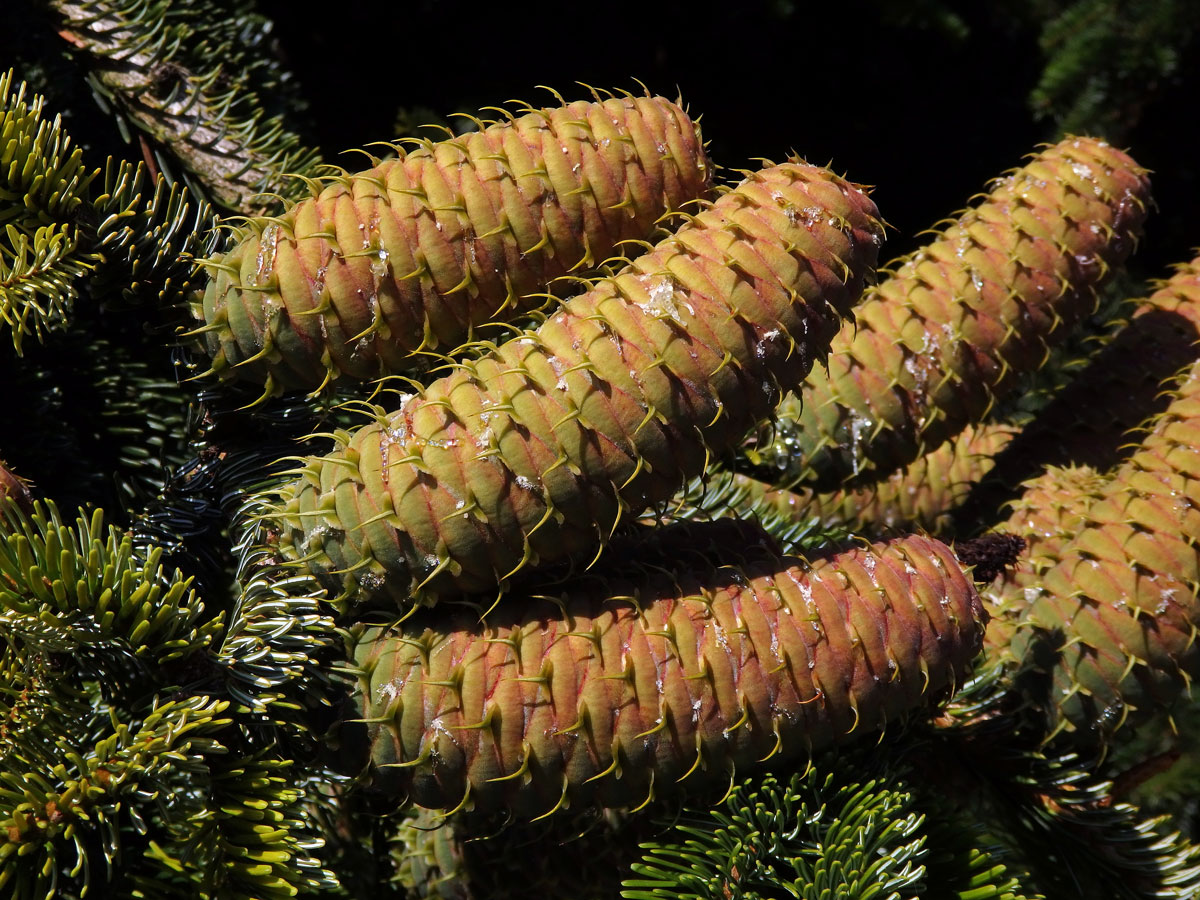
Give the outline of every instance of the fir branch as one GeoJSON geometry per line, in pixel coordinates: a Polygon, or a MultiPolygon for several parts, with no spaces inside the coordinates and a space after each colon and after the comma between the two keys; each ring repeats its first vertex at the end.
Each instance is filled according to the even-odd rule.
{"type": "Polygon", "coordinates": [[[323,844],[304,805],[308,786],[292,772],[292,762],[259,753],[208,760],[204,793],[198,793],[194,818],[173,817],[168,831],[151,843],[146,853],[147,864],[130,878],[138,896],[148,898],[174,898],[279,900],[334,887],[331,876],[312,854],[323,844]]]}
{"type": "Polygon", "coordinates": [[[273,212],[276,200],[258,195],[270,192],[292,198],[304,193],[303,183],[283,178],[287,173],[314,174],[318,158],[285,123],[282,114],[269,115],[270,95],[282,79],[276,67],[262,57],[269,23],[240,4],[231,10],[216,1],[174,4],[160,0],[49,0],[62,19],[60,35],[90,58],[94,87],[125,119],[171,153],[218,206],[247,214],[273,212]]]}
{"type": "Polygon", "coordinates": [[[86,170],[80,149],[73,146],[58,117],[48,122],[44,116],[43,101],[39,96],[28,97],[24,82],[14,88],[12,70],[0,76],[0,224],[5,229],[0,239],[0,322],[10,330],[14,347],[20,354],[24,337],[31,333],[40,341],[45,333],[66,321],[77,295],[76,280],[94,268],[98,258],[81,240],[75,220],[95,173],[86,170]]]}
{"type": "Polygon", "coordinates": [[[62,329],[71,320],[77,299],[85,293],[97,304],[117,293],[132,301],[156,300],[160,314],[175,306],[174,321],[160,315],[159,329],[182,323],[185,295],[195,280],[195,257],[208,255],[214,247],[216,218],[206,203],[196,201],[182,185],[171,186],[160,176],[151,179],[145,166],[108,160],[98,195],[93,196],[92,183],[102,174],[88,169],[57,118],[50,122],[44,118],[42,97],[28,98],[24,82],[14,89],[12,72],[0,76],[0,270],[0,322],[10,330],[16,353],[21,354],[25,335],[32,334],[42,343],[49,331],[62,329]]]}
{"type": "MultiPolygon", "coordinates": [[[[105,710],[108,727],[97,738],[78,733],[78,726],[55,736],[56,764],[49,768],[23,745],[10,743],[0,762],[0,829],[6,830],[8,841],[0,847],[0,884],[6,884],[15,899],[80,895],[67,885],[111,880],[122,865],[123,846],[134,835],[148,832],[148,820],[165,810],[186,816],[189,811],[180,809],[193,794],[192,781],[204,772],[204,756],[223,749],[215,737],[227,724],[224,702],[198,696],[181,700],[155,701],[144,715],[125,717],[116,710],[105,710]]],[[[97,726],[101,717],[93,713],[92,721],[97,726]]]]}
{"type": "Polygon", "coordinates": [[[110,526],[106,531],[102,510],[77,519],[74,527],[64,525],[56,507],[39,503],[29,518],[8,503],[0,512],[0,622],[6,635],[48,653],[77,654],[86,648],[118,648],[136,658],[162,665],[205,650],[223,626],[219,619],[201,624],[202,608],[189,585],[178,573],[164,573],[157,548],[142,558],[134,554],[132,538],[110,526]]]}
{"type": "Polygon", "coordinates": [[[55,500],[63,510],[89,503],[105,507],[120,521],[122,511],[131,515],[159,492],[170,470],[187,457],[188,418],[192,400],[189,390],[175,381],[166,348],[139,327],[144,315],[122,319],[94,315],[92,308],[80,308],[73,323],[48,339],[44,345],[29,347],[21,360],[0,352],[0,378],[10,389],[6,404],[0,408],[0,432],[10,438],[5,448],[6,457],[43,497],[55,500]]]}
{"type": "Polygon", "coordinates": [[[625,881],[622,896],[628,900],[691,900],[733,900],[785,894],[806,900],[835,896],[865,900],[891,898],[919,883],[924,872],[922,818],[913,808],[913,799],[899,772],[886,765],[879,755],[849,754],[840,759],[825,755],[806,771],[782,782],[773,774],[738,785],[721,808],[706,815],[685,812],[667,840],[643,845],[643,860],[633,865],[634,876],[625,881]]]}
{"type": "Polygon", "coordinates": [[[258,521],[265,511],[263,499],[252,495],[236,517],[239,597],[217,660],[228,669],[230,694],[255,713],[291,718],[286,710],[332,702],[322,695],[330,683],[329,666],[322,660],[341,641],[326,605],[327,594],[314,576],[284,565],[271,548],[267,531],[258,521]]]}
{"type": "Polygon", "coordinates": [[[1068,4],[1050,3],[1039,42],[1047,63],[1029,101],[1039,117],[1052,120],[1060,133],[1096,134],[1118,142],[1136,125],[1144,108],[1175,74],[1197,31],[1195,7],[1191,0],[1077,0],[1068,4]]]}
{"type": "MultiPolygon", "coordinates": [[[[317,442],[304,438],[319,427],[319,410],[298,396],[286,397],[260,407],[246,408],[252,396],[234,386],[222,386],[199,393],[187,426],[190,452],[196,454],[168,472],[160,491],[134,519],[135,544],[163,547],[170,559],[209,589],[208,595],[224,594],[231,581],[245,582],[255,564],[245,563],[238,574],[240,550],[230,545],[239,542],[252,522],[241,511],[248,498],[254,496],[258,487],[290,464],[291,455],[307,447],[317,448],[317,442]]],[[[237,600],[236,594],[229,597],[230,605],[237,600]]]]}
{"type": "Polygon", "coordinates": [[[1014,797],[1023,800],[1015,814],[1016,823],[1011,832],[1022,850],[1022,856],[1048,896],[1088,898],[1103,894],[1130,900],[1185,897],[1200,895],[1200,846],[1193,845],[1176,832],[1164,831],[1165,817],[1145,818],[1135,806],[1111,800],[1111,783],[1093,774],[1085,763],[1071,752],[1029,754],[1030,770],[1014,786],[1014,797]]]}
{"type": "Polygon", "coordinates": [[[981,674],[951,702],[920,759],[920,769],[948,793],[963,797],[971,814],[985,826],[988,839],[1004,847],[1006,864],[1020,877],[1022,892],[1040,892],[1053,900],[1083,900],[1098,896],[1135,900],[1200,896],[1200,848],[1169,827],[1167,816],[1147,817],[1138,808],[1113,798],[1112,783],[1097,773],[1096,760],[1083,758],[1068,747],[1046,744],[1045,724],[1011,683],[1011,672],[997,664],[981,674]]]}
{"type": "Polygon", "coordinates": [[[79,387],[94,399],[87,418],[78,424],[97,467],[108,474],[116,488],[117,502],[132,515],[161,491],[169,472],[186,460],[189,419],[195,397],[173,378],[165,358],[155,365],[152,352],[154,341],[133,339],[131,346],[93,335],[92,340],[81,339],[76,345],[76,373],[87,381],[79,387]]]}
{"type": "Polygon", "coordinates": [[[924,889],[920,900],[1044,900],[1042,895],[1023,886],[1005,860],[1006,852],[989,835],[984,824],[953,804],[935,790],[923,790],[916,795],[917,808],[924,814],[928,838],[924,889]]]}
{"type": "Polygon", "coordinates": [[[0,822],[9,839],[0,852],[0,880],[17,898],[78,897],[100,883],[121,896],[212,898],[286,897],[333,884],[312,853],[321,844],[318,829],[307,808],[308,778],[269,741],[257,741],[255,712],[228,700],[222,661],[209,653],[222,630],[222,616],[206,617],[186,578],[163,569],[160,549],[139,554],[129,535],[104,526],[101,511],[66,527],[53,506],[37,506],[28,518],[14,504],[0,500],[0,670],[6,677],[0,698],[0,822]]]}
{"type": "Polygon", "coordinates": [[[1150,815],[1167,815],[1171,828],[1180,830],[1189,840],[1196,841],[1200,836],[1200,797],[1195,789],[1200,780],[1200,705],[1194,702],[1184,705],[1170,717],[1170,728],[1140,729],[1127,740],[1110,749],[1103,768],[1104,775],[1112,779],[1114,797],[1134,804],[1150,815]]]}
{"type": "Polygon", "coordinates": [[[77,296],[76,281],[94,268],[94,255],[81,251],[77,229],[70,226],[48,225],[25,231],[11,223],[5,226],[4,240],[0,240],[0,318],[11,331],[15,349],[20,353],[24,336],[32,332],[40,341],[45,332],[65,321],[77,296]]]}
{"type": "Polygon", "coordinates": [[[216,217],[209,204],[193,196],[182,184],[170,184],[162,177],[151,178],[144,164],[109,160],[104,174],[102,192],[94,201],[94,248],[104,261],[90,287],[94,295],[120,294],[136,304],[154,301],[160,310],[178,306],[178,324],[185,322],[183,311],[190,291],[203,280],[194,260],[214,253],[217,241],[216,217]]]}
{"type": "Polygon", "coordinates": [[[802,553],[845,542],[852,536],[847,528],[825,526],[818,517],[799,510],[796,516],[783,511],[782,504],[771,503],[770,486],[738,473],[723,469],[714,469],[693,480],[664,509],[645,514],[641,520],[662,522],[671,520],[710,521],[731,517],[754,521],[779,544],[780,551],[787,554],[802,553]]]}

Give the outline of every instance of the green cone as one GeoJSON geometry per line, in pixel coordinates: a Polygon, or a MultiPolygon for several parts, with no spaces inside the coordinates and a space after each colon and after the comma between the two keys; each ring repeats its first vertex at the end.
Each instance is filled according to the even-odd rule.
{"type": "MultiPolygon", "coordinates": [[[[1047,673],[1047,712],[1059,725],[1089,739],[1104,738],[1126,723],[1172,707],[1200,671],[1200,648],[1196,641],[1200,615],[1197,593],[1200,583],[1200,453],[1200,364],[1193,362],[1165,411],[1154,419],[1147,435],[1130,458],[1107,478],[1082,509],[1077,502],[1062,504],[1071,520],[1063,530],[1075,533],[1069,540],[1052,533],[1038,546],[1042,578],[1015,579],[1007,591],[1014,596],[1019,618],[1010,644],[1013,657],[1047,673]]],[[[1200,267],[1184,268],[1163,290],[1200,285],[1200,267]]]]}
{"type": "Polygon", "coordinates": [[[710,456],[733,447],[768,413],[786,388],[798,384],[819,358],[871,272],[881,234],[875,207],[858,188],[821,167],[789,162],[754,174],[626,269],[570,301],[542,325],[472,361],[405,401],[399,410],[340,439],[343,446],[331,455],[309,460],[298,481],[284,489],[279,520],[282,552],[341,583],[347,595],[383,590],[402,606],[443,594],[491,590],[528,564],[597,550],[621,521],[667,499],[706,468],[710,456]]]}

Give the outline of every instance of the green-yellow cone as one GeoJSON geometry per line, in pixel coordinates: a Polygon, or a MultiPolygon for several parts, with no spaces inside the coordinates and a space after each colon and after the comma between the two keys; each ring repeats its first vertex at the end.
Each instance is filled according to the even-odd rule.
{"type": "MultiPolygon", "coordinates": [[[[1069,642],[1075,640],[1070,624],[1081,610],[1098,601],[1106,611],[1094,613],[1103,618],[1135,609],[1119,578],[1097,597],[1081,592],[1065,574],[1064,566],[1096,565],[1113,574],[1143,565],[1147,574],[1165,577],[1190,565],[1188,554],[1172,543],[1178,535],[1188,540],[1189,517],[1149,517],[1148,506],[1133,501],[1141,484],[1148,484],[1147,503],[1162,492],[1190,490],[1184,482],[1165,487],[1146,482],[1140,468],[1149,464],[1160,470],[1183,451],[1165,454],[1161,430],[1182,417],[1185,422],[1171,426],[1178,431],[1192,414],[1189,397],[1195,392],[1196,323],[1200,323],[1200,260],[1183,265],[1150,296],[1138,302],[1132,321],[1063,394],[1064,404],[1056,402],[1028,428],[1034,430],[1033,448],[1058,434],[1064,450],[1074,450],[1102,465],[1113,462],[1112,448],[1124,442],[1127,462],[1105,472],[1089,466],[1049,467],[1043,474],[1024,483],[1001,530],[1024,538],[1028,546],[1020,567],[988,593],[998,614],[987,634],[988,653],[998,659],[1010,658],[1015,631],[1030,625],[1031,605],[1036,602],[1041,623],[1049,630],[1033,644],[1045,648],[1047,633],[1056,633],[1069,642]],[[1184,370],[1161,382],[1148,382],[1146,359],[1164,358],[1186,364],[1184,370]],[[1106,540],[1127,530],[1138,539],[1122,550],[1107,544],[1105,554],[1093,559],[1086,543],[1106,540]],[[1119,440],[1117,436],[1139,423],[1145,409],[1165,400],[1170,404],[1142,428],[1119,440]],[[1147,540],[1175,548],[1152,562],[1139,559],[1147,540]],[[1104,417],[1092,412],[1100,404],[1108,411],[1104,417]]],[[[1122,629],[1116,629],[1117,644],[1100,642],[1099,649],[1084,651],[1086,640],[1065,649],[1066,657],[1079,653],[1097,663],[1103,654],[1111,654],[1101,673],[1091,671],[1090,680],[1076,683],[1063,664],[1055,669],[1055,684],[1075,723],[1083,722],[1080,703],[1096,705],[1079,697],[1093,690],[1111,707],[1130,689],[1130,675],[1118,677],[1112,667],[1144,671],[1143,659],[1172,668],[1179,649],[1160,645],[1148,657],[1136,655],[1137,641],[1121,651],[1122,629]]],[[[1104,731],[1119,723],[1129,711],[1121,705],[1104,731]]],[[[1144,682],[1167,678],[1161,673],[1140,676],[1144,682]]],[[[1022,647],[1031,646],[1028,635],[1021,637],[1022,647]]],[[[1161,698],[1142,702],[1157,707],[1161,698]]],[[[1170,629],[1164,625],[1163,641],[1170,629]]]]}
{"type": "Polygon", "coordinates": [[[1018,429],[1012,426],[992,423],[968,428],[956,439],[941,445],[875,484],[823,492],[797,485],[794,490],[777,489],[755,479],[740,475],[731,476],[758,510],[776,513],[795,522],[815,519],[824,528],[844,527],[857,534],[879,536],[904,530],[920,529],[935,534],[944,534],[950,526],[950,515],[970,493],[975,483],[990,470],[994,458],[1013,438],[1018,429]]]}
{"type": "Polygon", "coordinates": [[[871,273],[882,234],[874,205],[858,188],[824,168],[791,162],[755,173],[629,267],[567,303],[535,331],[529,331],[434,383],[387,416],[342,438],[343,446],[329,456],[309,460],[299,480],[284,490],[278,518],[283,552],[344,584],[347,593],[384,590],[403,606],[438,595],[491,590],[530,562],[596,552],[620,522],[669,497],[705,469],[712,454],[732,449],[772,409],[785,388],[798,384],[820,357],[871,273]]]}

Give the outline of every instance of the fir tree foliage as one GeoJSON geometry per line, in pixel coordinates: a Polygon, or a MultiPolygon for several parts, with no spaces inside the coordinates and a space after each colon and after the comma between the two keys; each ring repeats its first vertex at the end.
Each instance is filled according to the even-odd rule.
{"type": "Polygon", "coordinates": [[[1178,823],[1169,815],[1151,815],[1117,798],[1099,760],[1060,740],[1051,740],[1028,698],[1008,680],[1012,676],[1001,664],[982,670],[948,706],[944,717],[933,725],[920,724],[914,730],[921,740],[916,769],[929,777],[931,789],[924,791],[922,803],[949,836],[951,823],[958,822],[957,839],[973,834],[967,845],[990,848],[1017,879],[1020,897],[1112,897],[1121,900],[1200,896],[1200,848],[1178,830],[1178,823]],[[957,810],[946,809],[950,796],[963,799],[957,810]]]}
{"type": "Polygon", "coordinates": [[[267,714],[281,724],[295,719],[291,712],[304,706],[315,707],[327,702],[321,693],[330,689],[331,675],[324,659],[340,639],[334,621],[324,604],[325,594],[315,577],[283,565],[267,546],[267,541],[256,519],[265,512],[259,494],[252,494],[237,514],[235,530],[239,533],[237,579],[239,594],[217,658],[229,674],[229,691],[243,706],[257,714],[267,714]]]}
{"type": "Polygon", "coordinates": [[[164,173],[179,168],[190,186],[229,212],[264,213],[276,210],[277,198],[259,196],[271,192],[295,199],[307,192],[302,181],[283,178],[285,173],[314,175],[318,157],[287,124],[282,109],[295,99],[286,74],[269,53],[271,24],[248,3],[210,0],[176,4],[162,0],[49,0],[62,22],[62,35],[87,56],[91,68],[90,81],[100,100],[118,115],[129,139],[133,128],[154,142],[153,160],[164,173]]]}
{"type": "Polygon", "coordinates": [[[138,552],[129,534],[105,526],[100,511],[67,526],[54,506],[38,506],[28,518],[10,502],[4,506],[0,547],[0,663],[6,676],[0,699],[3,739],[0,755],[0,825],[8,838],[0,852],[0,883],[18,898],[101,896],[107,889],[125,897],[284,897],[329,880],[309,851],[321,843],[304,804],[305,784],[292,762],[253,744],[245,709],[225,687],[217,644],[224,630],[223,617],[207,614],[187,579],[161,565],[161,551],[138,552]]]}
{"type": "Polygon", "coordinates": [[[1133,900],[1200,896],[1200,849],[1177,831],[1168,816],[1147,816],[1131,804],[1113,800],[1113,785],[1097,772],[1096,760],[1083,758],[1070,747],[1050,744],[1007,687],[999,668],[977,675],[935,724],[915,719],[871,746],[816,756],[804,772],[767,774],[742,781],[717,808],[705,813],[692,809],[660,817],[663,833],[644,845],[621,894],[628,900],[661,900],[677,896],[722,900],[731,897],[884,897],[926,900],[1041,900],[1100,897],[1133,900]]]}
{"type": "Polygon", "coordinates": [[[732,898],[923,898],[927,900],[1031,900],[1040,895],[1024,892],[1003,860],[1004,852],[980,827],[929,788],[908,763],[923,747],[923,738],[911,731],[888,738],[869,750],[817,756],[803,772],[773,774],[744,781],[730,793],[721,806],[707,813],[687,812],[661,821],[671,829],[662,837],[642,845],[642,859],[632,864],[633,875],[625,880],[622,895],[627,900],[663,900],[670,897],[727,899],[732,898]]]}
{"type": "MultiPolygon", "coordinates": [[[[190,458],[196,408],[194,392],[177,380],[174,363],[160,336],[146,331],[154,316],[143,306],[119,309],[126,302],[118,290],[100,310],[91,302],[78,304],[70,321],[40,343],[26,344],[20,357],[10,350],[0,351],[0,378],[10,389],[0,412],[0,444],[10,465],[35,485],[41,497],[55,500],[63,510],[90,503],[105,508],[116,522],[128,521],[162,490],[171,473],[190,458]]],[[[101,277],[102,268],[83,284],[89,294],[101,277]]]]}
{"type": "Polygon", "coordinates": [[[91,168],[63,128],[61,117],[47,118],[43,102],[10,72],[0,80],[0,115],[3,119],[3,207],[0,211],[13,251],[5,254],[0,236],[0,327],[9,329],[16,354],[0,351],[0,373],[12,390],[0,415],[0,426],[7,435],[23,435],[21,441],[5,438],[9,463],[67,509],[88,502],[133,514],[164,488],[169,472],[188,460],[194,392],[179,383],[169,344],[181,313],[178,305],[194,284],[195,258],[211,252],[216,238],[214,211],[181,184],[171,184],[141,163],[109,159],[102,169],[91,168]],[[32,346],[23,339],[32,333],[39,341],[32,346]]]}
{"type": "Polygon", "coordinates": [[[1033,4],[1045,18],[1039,42],[1047,63],[1029,99],[1038,116],[1051,120],[1060,133],[1095,133],[1120,142],[1138,120],[1148,100],[1174,77],[1200,26],[1200,19],[1191,0],[1038,0],[1033,4]]]}
{"type": "Polygon", "coordinates": [[[622,894],[628,900],[738,900],[768,896],[790,896],[812,900],[837,897],[871,900],[914,895],[923,874],[923,817],[913,809],[912,795],[896,772],[880,773],[878,760],[860,759],[857,763],[827,758],[784,781],[774,774],[735,787],[722,808],[706,814],[683,813],[673,832],[677,840],[647,847],[643,862],[633,865],[634,876],[626,880],[622,894]]]}
{"type": "Polygon", "coordinates": [[[5,231],[0,237],[0,320],[19,354],[24,338],[31,334],[37,339],[66,320],[76,296],[76,280],[94,268],[97,256],[82,243],[75,218],[94,175],[84,164],[80,149],[74,146],[59,117],[47,121],[42,98],[29,93],[24,83],[15,84],[12,71],[0,76],[0,200],[0,223],[5,231]]]}
{"type": "Polygon", "coordinates": [[[156,555],[138,558],[128,536],[105,526],[101,512],[65,525],[56,508],[38,506],[30,518],[3,500],[0,606],[6,679],[4,702],[5,743],[0,765],[6,785],[2,813],[9,840],[3,851],[3,881],[15,883],[17,897],[50,893],[61,874],[63,856],[72,845],[78,861],[71,871],[85,885],[97,860],[93,839],[110,867],[126,828],[144,819],[145,804],[132,802],[140,791],[150,803],[168,786],[162,780],[185,777],[188,764],[215,746],[210,735],[228,723],[221,715],[228,703],[204,696],[173,699],[158,694],[165,667],[204,652],[222,625],[219,620],[203,622],[201,607],[185,580],[164,573],[156,555]]]}
{"type": "Polygon", "coordinates": [[[207,256],[216,245],[215,217],[209,204],[199,200],[180,183],[169,183],[164,177],[151,177],[145,165],[109,159],[104,170],[101,193],[94,199],[96,251],[107,261],[89,285],[94,295],[113,299],[118,294],[132,306],[152,305],[166,312],[197,284],[195,260],[207,256]]]}
{"type": "Polygon", "coordinates": [[[1029,754],[1030,770],[1013,786],[1026,791],[1018,825],[1014,830],[1024,862],[1034,873],[1034,883],[1041,884],[1048,897],[1109,895],[1123,899],[1195,896],[1200,886],[1200,849],[1171,828],[1166,817],[1146,817],[1136,806],[1111,800],[1111,782],[1095,774],[1095,767],[1068,750],[1043,755],[1029,754]],[[1036,785],[1036,795],[1029,789],[1036,785]]]}
{"type": "Polygon", "coordinates": [[[729,517],[754,521],[776,542],[781,552],[787,554],[800,554],[820,548],[845,543],[853,536],[849,529],[835,525],[823,526],[818,516],[789,515],[778,505],[772,504],[767,493],[768,485],[719,466],[714,466],[713,470],[689,483],[667,508],[643,516],[644,521],[668,522],[673,520],[692,521],[713,521],[729,517]]]}
{"type": "Polygon", "coordinates": [[[198,201],[181,186],[170,186],[160,176],[151,178],[143,164],[109,160],[104,171],[90,167],[66,131],[61,117],[46,118],[43,98],[33,94],[9,72],[0,77],[0,199],[5,200],[0,215],[0,319],[20,354],[25,336],[32,335],[38,340],[69,322],[86,275],[88,298],[98,302],[113,292],[129,300],[152,301],[164,308],[179,300],[191,282],[195,258],[212,251],[215,219],[208,205],[198,201]]]}

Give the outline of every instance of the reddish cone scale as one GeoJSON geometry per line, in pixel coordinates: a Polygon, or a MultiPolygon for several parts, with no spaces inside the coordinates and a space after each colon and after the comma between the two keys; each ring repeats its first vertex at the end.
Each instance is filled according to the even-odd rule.
{"type": "Polygon", "coordinates": [[[790,478],[819,490],[833,490],[848,480],[877,481],[984,417],[997,397],[1018,382],[1016,376],[1043,364],[1050,346],[1063,338],[1074,324],[1096,309],[1096,288],[1132,248],[1145,216],[1150,190],[1143,171],[1125,154],[1096,139],[1070,138],[1039,153],[1028,165],[1001,180],[981,204],[961,215],[931,243],[911,256],[856,309],[856,324],[846,326],[833,342],[828,373],[815,371],[802,390],[781,405],[774,444],[756,450],[763,463],[779,466],[790,478]]]}
{"type": "Polygon", "coordinates": [[[357,627],[353,654],[362,672],[357,700],[369,731],[371,779],[377,789],[435,808],[509,809],[518,817],[536,816],[567,805],[629,806],[691,787],[720,785],[763,762],[796,759],[828,745],[866,735],[958,684],[982,637],[983,611],[973,585],[945,544],[913,536],[813,561],[761,557],[738,566],[689,565],[676,577],[650,566],[643,573],[619,573],[602,587],[578,579],[561,599],[509,603],[484,627],[468,612],[424,627],[419,617],[395,628],[357,627]]]}
{"type": "Polygon", "coordinates": [[[33,499],[26,482],[7,468],[6,464],[0,458],[0,500],[6,499],[10,500],[27,513],[32,513],[33,499]]]}
{"type": "Polygon", "coordinates": [[[659,97],[627,98],[541,110],[436,144],[424,141],[418,149],[341,179],[278,218],[251,221],[240,242],[225,257],[207,263],[214,274],[202,302],[208,346],[216,373],[267,383],[267,394],[290,388],[314,389],[335,378],[367,379],[426,366],[436,355],[413,356],[418,350],[452,350],[471,337],[474,326],[541,305],[545,296],[532,296],[558,277],[598,265],[624,241],[649,238],[663,213],[710,194],[710,169],[697,128],[681,108],[659,97]]]}
{"type": "Polygon", "coordinates": [[[329,456],[309,460],[297,482],[284,489],[279,519],[283,552],[344,583],[347,594],[383,590],[403,606],[441,594],[492,590],[530,562],[597,550],[620,522],[667,498],[704,470],[712,454],[733,448],[771,410],[784,389],[799,383],[824,351],[872,270],[882,233],[874,205],[859,189],[823,168],[789,162],[755,173],[623,271],[568,302],[537,330],[526,332],[407,399],[397,411],[340,439],[343,446],[329,456]]]}

